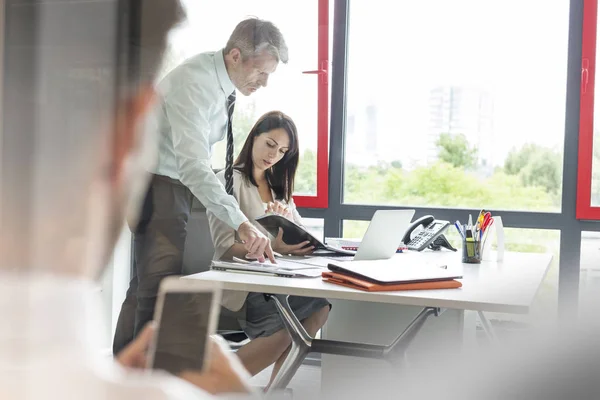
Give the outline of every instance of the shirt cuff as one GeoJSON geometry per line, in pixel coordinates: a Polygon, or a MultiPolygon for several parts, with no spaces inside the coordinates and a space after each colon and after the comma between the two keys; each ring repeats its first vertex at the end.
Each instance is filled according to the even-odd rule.
{"type": "Polygon", "coordinates": [[[242,223],[249,221],[247,217],[240,211],[239,210],[235,215],[231,216],[232,227],[237,231],[242,223]]]}

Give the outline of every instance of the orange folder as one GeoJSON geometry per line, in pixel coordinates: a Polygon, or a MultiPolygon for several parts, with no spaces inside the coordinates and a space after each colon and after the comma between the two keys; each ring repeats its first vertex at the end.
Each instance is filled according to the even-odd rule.
{"type": "Polygon", "coordinates": [[[392,291],[415,290],[455,289],[462,287],[462,283],[455,280],[434,281],[396,284],[382,284],[374,283],[357,278],[334,272],[323,272],[322,277],[324,281],[335,284],[369,292],[392,291]]]}

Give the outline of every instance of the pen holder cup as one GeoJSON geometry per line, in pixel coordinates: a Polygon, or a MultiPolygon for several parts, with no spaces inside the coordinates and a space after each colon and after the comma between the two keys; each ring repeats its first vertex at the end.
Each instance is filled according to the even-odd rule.
{"type": "Polygon", "coordinates": [[[476,241],[462,240],[462,263],[473,263],[477,264],[481,263],[482,255],[482,241],[476,241]]]}

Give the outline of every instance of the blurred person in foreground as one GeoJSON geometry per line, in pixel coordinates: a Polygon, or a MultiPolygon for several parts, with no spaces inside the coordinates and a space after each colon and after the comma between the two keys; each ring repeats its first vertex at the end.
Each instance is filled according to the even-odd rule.
{"type": "Polygon", "coordinates": [[[248,374],[220,338],[212,339],[212,357],[205,372],[183,371],[179,377],[157,372],[143,371],[153,327],[148,325],[140,336],[119,353],[116,364],[103,350],[98,335],[105,330],[98,302],[99,289],[97,280],[107,264],[123,225],[127,204],[132,211],[144,193],[146,184],[145,164],[152,161],[152,144],[141,135],[140,123],[154,100],[153,81],[161,62],[168,32],[184,17],[179,0],[116,0],[99,2],[69,2],[33,3],[17,7],[7,7],[6,17],[11,28],[7,41],[1,156],[0,293],[0,399],[212,399],[211,393],[248,392],[248,374]],[[23,21],[23,29],[36,28],[38,35],[16,35],[20,26],[13,21],[24,16],[34,17],[23,21]]]}

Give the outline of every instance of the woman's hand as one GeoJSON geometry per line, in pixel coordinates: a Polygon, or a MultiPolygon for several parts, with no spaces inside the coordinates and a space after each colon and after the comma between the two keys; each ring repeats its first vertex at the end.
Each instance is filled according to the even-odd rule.
{"type": "Polygon", "coordinates": [[[293,215],[289,207],[279,201],[275,201],[267,204],[267,207],[266,212],[269,213],[269,212],[278,214],[283,216],[288,219],[293,221],[293,215]]]}
{"type": "Polygon", "coordinates": [[[290,245],[286,244],[283,240],[283,229],[279,228],[278,235],[272,243],[273,250],[277,252],[285,255],[289,254],[296,255],[306,255],[311,254],[314,250],[314,246],[310,245],[310,241],[305,241],[295,245],[290,245]]]}

